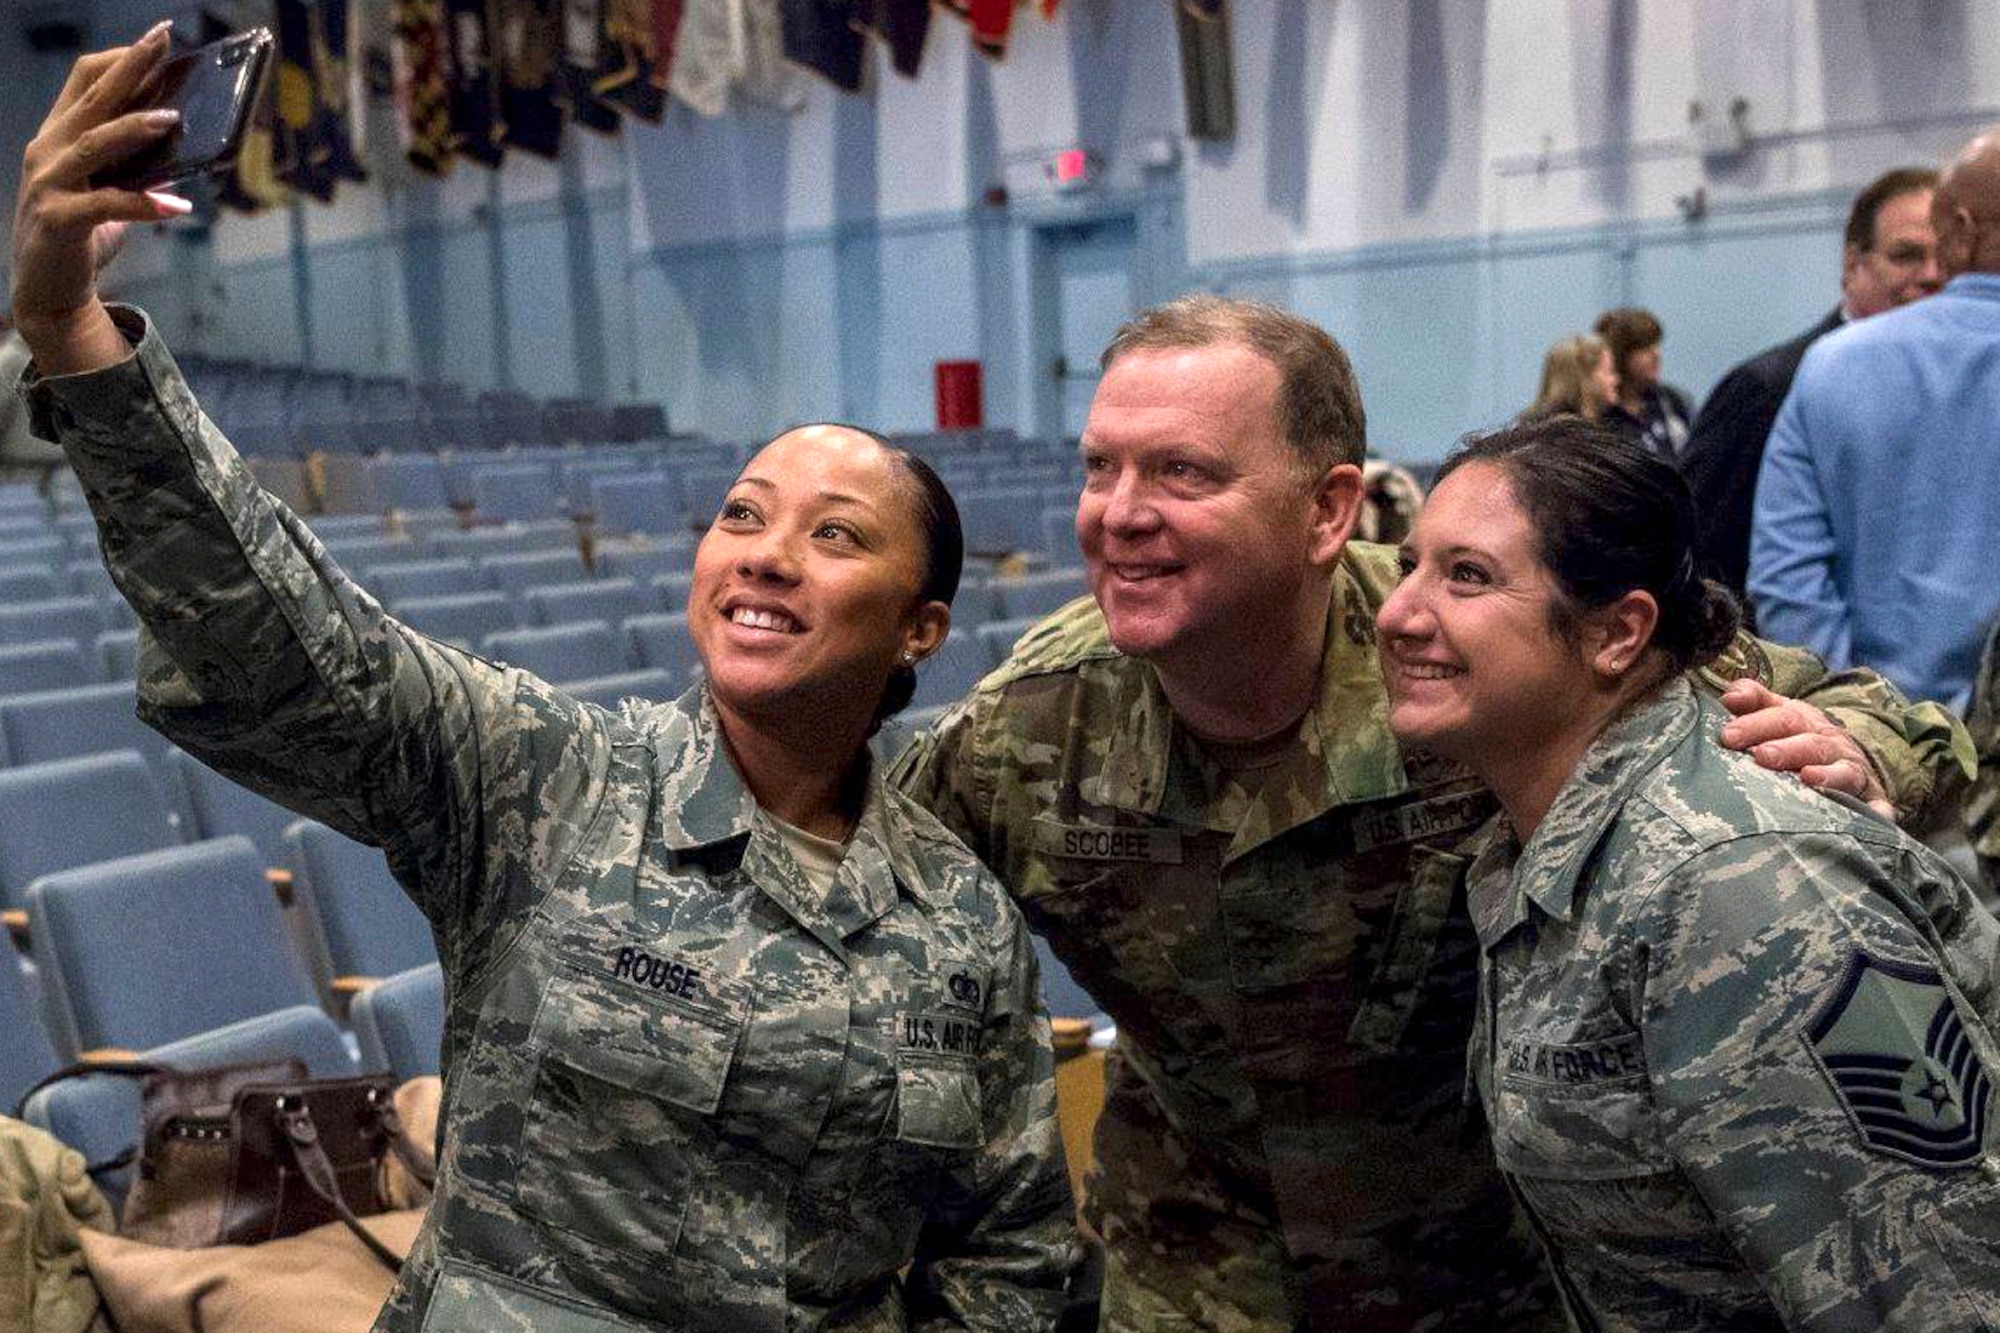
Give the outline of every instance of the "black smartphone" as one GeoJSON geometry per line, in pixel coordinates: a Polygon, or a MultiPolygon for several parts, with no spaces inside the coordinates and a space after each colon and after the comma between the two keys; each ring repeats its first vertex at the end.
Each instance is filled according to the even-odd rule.
{"type": "Polygon", "coordinates": [[[181,112],[180,125],[151,146],[91,177],[93,186],[129,189],[151,189],[220,171],[233,162],[251,120],[275,46],[271,30],[260,27],[244,31],[167,61],[141,91],[127,111],[173,108],[181,112]]]}

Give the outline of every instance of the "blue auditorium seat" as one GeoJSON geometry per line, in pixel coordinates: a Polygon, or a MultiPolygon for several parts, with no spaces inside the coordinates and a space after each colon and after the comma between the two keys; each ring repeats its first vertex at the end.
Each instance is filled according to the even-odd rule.
{"type": "Polygon", "coordinates": [[[179,845],[186,837],[153,769],[136,753],[125,751],[0,769],[0,907],[23,907],[27,886],[42,876],[89,864],[179,845]]]}
{"type": "Polygon", "coordinates": [[[350,1009],[351,1022],[366,1071],[392,1073],[399,1082],[440,1072],[445,1010],[444,987],[441,966],[433,963],[400,972],[358,992],[350,1009]]]}
{"type": "Polygon", "coordinates": [[[974,635],[953,633],[937,652],[917,666],[917,688],[911,706],[919,708],[945,705],[957,700],[970,690],[991,668],[986,649],[974,635]]]}
{"type": "Polygon", "coordinates": [[[366,465],[366,479],[377,510],[433,510],[450,508],[452,501],[447,492],[443,471],[436,457],[428,454],[403,453],[369,459],[366,465]]]}
{"type": "Polygon", "coordinates": [[[85,866],[39,878],[27,890],[30,935],[58,1050],[69,1057],[97,1048],[140,1050],[315,999],[313,986],[288,943],[282,911],[266,880],[256,849],[248,839],[233,836],[85,866]]]}
{"type": "Polygon", "coordinates": [[[894,760],[904,746],[919,733],[935,725],[947,710],[947,704],[933,706],[908,708],[884,721],[870,743],[871,748],[878,759],[885,764],[894,760]]]}
{"type": "Polygon", "coordinates": [[[53,600],[67,592],[56,570],[46,565],[35,564],[19,566],[10,565],[0,569],[0,606],[22,602],[53,600]]]}
{"type": "Polygon", "coordinates": [[[0,696],[5,696],[59,689],[99,679],[101,673],[91,668],[89,658],[78,644],[68,639],[53,640],[0,647],[0,696]]]}
{"type": "Polygon", "coordinates": [[[666,702],[678,697],[684,690],[682,680],[667,671],[656,669],[642,669],[586,679],[562,682],[562,690],[581,701],[614,710],[618,709],[625,700],[634,698],[649,702],[666,702]]]}
{"type": "Polygon", "coordinates": [[[94,598],[84,595],[0,604],[0,645],[28,643],[67,638],[82,647],[94,644],[97,635],[111,627],[104,606],[94,598]]]}
{"type": "Polygon", "coordinates": [[[0,566],[12,567],[57,568],[68,556],[68,543],[59,533],[50,533],[44,536],[20,537],[9,540],[0,540],[0,566]]]}
{"type": "MultiPolygon", "coordinates": [[[[297,1059],[309,1077],[345,1078],[363,1072],[332,1019],[313,1005],[298,1005],[243,1020],[139,1052],[139,1058],[188,1071],[254,1061],[297,1059]]],[[[51,1085],[29,1100],[22,1118],[74,1148],[92,1165],[109,1162],[136,1143],[141,1122],[141,1084],[135,1078],[97,1073],[51,1085]]],[[[121,1209],[131,1183],[132,1167],[95,1174],[94,1179],[115,1209],[121,1209]]]]}
{"type": "MultiPolygon", "coordinates": [[[[1022,634],[1039,622],[1040,618],[1031,616],[990,622],[977,627],[974,633],[985,649],[991,665],[996,668],[1005,661],[1022,634]]],[[[955,628],[954,637],[959,632],[955,628]]]]}
{"type": "Polygon", "coordinates": [[[1073,501],[1066,505],[1045,505],[1042,514],[1043,541],[1040,549],[1054,560],[1065,565],[1074,563],[1081,557],[1075,527],[1076,505],[1073,501]]]}
{"type": "Polygon", "coordinates": [[[588,490],[597,533],[622,535],[635,533],[657,535],[680,534],[688,530],[687,511],[673,473],[631,473],[592,478],[588,490]]]}
{"type": "Polygon", "coordinates": [[[692,572],[686,573],[656,575],[648,581],[653,605],[674,614],[685,614],[692,582],[692,572]]]}
{"type": "Polygon", "coordinates": [[[1087,575],[1081,567],[1040,571],[1013,579],[996,581],[995,586],[1007,619],[1040,618],[1050,614],[1069,602],[1088,593],[1087,575]]]}
{"type": "Polygon", "coordinates": [[[624,628],[631,640],[634,654],[642,667],[668,671],[678,680],[687,681],[700,664],[684,614],[661,613],[631,617],[624,622],[624,628]]]}
{"type": "Polygon", "coordinates": [[[533,622],[543,626],[595,620],[619,623],[630,617],[650,613],[659,605],[648,589],[631,579],[607,578],[592,581],[536,586],[527,589],[525,599],[533,622]]]}
{"type": "Polygon", "coordinates": [[[1039,550],[1043,541],[1040,518],[1043,505],[1039,489],[1033,485],[1016,486],[980,486],[967,489],[958,499],[968,552],[987,554],[1039,550]]]}
{"type": "Polygon", "coordinates": [[[337,997],[356,993],[363,984],[436,960],[435,946],[428,922],[391,874],[383,853],[311,820],[299,820],[285,833],[287,867],[292,871],[296,919],[315,986],[330,1008],[338,1004],[337,997]]]}
{"type": "Polygon", "coordinates": [[[507,554],[565,550],[575,552],[578,548],[578,536],[576,526],[566,519],[552,522],[506,524],[460,531],[438,532],[426,541],[427,552],[439,556],[468,556],[478,559],[507,554]]]}
{"type": "Polygon", "coordinates": [[[114,629],[98,635],[95,645],[97,664],[104,679],[109,682],[131,682],[135,680],[139,633],[137,629],[114,629]]]}
{"type": "Polygon", "coordinates": [[[531,587],[576,582],[586,578],[588,574],[577,549],[498,554],[485,557],[479,562],[483,576],[489,585],[505,592],[519,601],[531,587]]]}
{"type": "Polygon", "coordinates": [[[519,622],[512,601],[505,593],[489,592],[439,597],[403,599],[389,605],[391,614],[420,632],[438,639],[475,645],[490,634],[518,627],[519,622]]]}
{"type": "Polygon", "coordinates": [[[683,513],[689,522],[705,528],[716,516],[726,495],[740,473],[740,468],[732,467],[693,467],[680,472],[679,479],[683,513]]]}
{"type": "Polygon", "coordinates": [[[545,627],[504,631],[487,636],[481,649],[483,655],[527,671],[556,684],[621,673],[631,670],[626,637],[608,621],[597,620],[564,623],[545,627]]]}
{"type": "Polygon", "coordinates": [[[385,605],[408,599],[461,595],[489,590],[490,585],[481,570],[469,558],[410,561],[372,566],[359,581],[368,591],[385,605]]]}
{"type": "Polygon", "coordinates": [[[542,463],[516,463],[503,465],[487,464],[477,467],[471,474],[471,505],[482,519],[516,522],[529,522],[563,517],[566,512],[565,498],[553,466],[542,463]]]}
{"type": "Polygon", "coordinates": [[[691,572],[694,555],[694,541],[687,536],[647,544],[627,543],[598,547],[595,553],[596,568],[600,576],[629,578],[643,582],[665,575],[679,575],[691,572]]]}
{"type": "Polygon", "coordinates": [[[161,735],[137,720],[135,684],[125,681],[0,698],[0,756],[9,765],[22,765],[119,750],[136,750],[152,762],[164,783],[164,766],[169,744],[161,735]]]}
{"type": "Polygon", "coordinates": [[[406,562],[421,558],[417,548],[407,535],[336,535],[323,538],[322,544],[343,570],[359,570],[390,563],[406,562]]]}
{"type": "Polygon", "coordinates": [[[47,1033],[34,996],[34,990],[11,948],[0,944],[0,1032],[7,1034],[0,1042],[0,1115],[13,1115],[22,1096],[38,1080],[57,1069],[62,1063],[47,1033]]]}
{"type": "Polygon", "coordinates": [[[284,832],[300,816],[210,768],[191,755],[176,748],[169,759],[185,791],[194,819],[196,836],[208,839],[239,835],[252,840],[265,866],[280,866],[285,860],[284,832]]]}

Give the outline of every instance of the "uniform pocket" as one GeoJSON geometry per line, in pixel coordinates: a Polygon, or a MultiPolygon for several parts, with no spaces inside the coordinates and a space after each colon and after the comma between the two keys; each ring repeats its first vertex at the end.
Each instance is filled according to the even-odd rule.
{"type": "Polygon", "coordinates": [[[895,1138],[906,1143],[963,1151],[977,1149],[983,1142],[983,1121],[977,1069],[972,1062],[905,1050],[898,1054],[895,1138]]]}
{"type": "Polygon", "coordinates": [[[1503,1076],[1499,1077],[1494,1095],[1492,1134],[1495,1153],[1503,1169],[1520,1176],[1565,1180],[1601,1180],[1644,1176],[1673,1168],[1672,1160],[1659,1133],[1648,1081],[1644,1073],[1574,1089],[1503,1076]]]}
{"type": "MultiPolygon", "coordinates": [[[[1408,883],[1397,898],[1381,960],[1368,982],[1348,1035],[1356,1047],[1380,1052],[1395,1049],[1422,999],[1469,858],[1427,847],[1418,847],[1411,850],[1408,883]]],[[[1465,969],[1468,984],[1473,980],[1470,969],[1465,969]]]]}
{"type": "Polygon", "coordinates": [[[532,1329],[566,1333],[637,1333],[637,1325],[615,1319],[591,1304],[545,1292],[502,1276],[459,1263],[447,1262],[437,1277],[426,1311],[421,1333],[463,1333],[467,1330],[532,1329]]]}
{"type": "Polygon", "coordinates": [[[522,1213],[557,1231],[551,1240],[577,1287],[623,1309],[664,1278],[660,1262],[673,1254],[703,1162],[714,1152],[716,1134],[708,1118],[721,1103],[748,1009],[725,996],[708,1005],[628,987],[614,991],[597,978],[565,971],[547,988],[530,1037],[539,1054],[533,1097],[527,1109],[516,1197],[522,1213]]]}

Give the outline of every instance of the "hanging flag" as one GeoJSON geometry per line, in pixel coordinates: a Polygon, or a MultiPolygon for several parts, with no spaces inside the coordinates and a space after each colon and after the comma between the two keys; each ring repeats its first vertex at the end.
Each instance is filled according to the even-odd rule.
{"type": "MultiPolygon", "coordinates": [[[[747,15],[744,0],[684,0],[682,21],[677,34],[675,60],[671,70],[670,89],[673,97],[704,117],[719,117],[727,108],[730,90],[749,70],[747,15]]],[[[782,41],[773,33],[779,47],[777,64],[783,66],[782,41]]],[[[765,0],[775,15],[776,0],[765,0]]]]}
{"type": "Polygon", "coordinates": [[[314,137],[326,145],[328,170],[337,178],[362,183],[369,178],[357,151],[360,129],[357,117],[362,98],[357,95],[354,53],[355,12],[348,0],[316,0],[311,10],[316,108],[314,137]]]}
{"type": "Polygon", "coordinates": [[[418,171],[439,177],[449,174],[454,158],[448,75],[450,61],[443,0],[392,0],[394,87],[405,159],[418,171]]]}
{"type": "Polygon", "coordinates": [[[1184,0],[1175,11],[1189,138],[1208,141],[1226,141],[1234,136],[1235,116],[1229,14],[1224,0],[1184,0]]]}
{"type": "Polygon", "coordinates": [[[735,75],[734,90],[745,102],[791,114],[802,108],[806,99],[805,77],[801,67],[787,59],[780,0],[739,0],[735,7],[741,23],[740,64],[735,75]]]}
{"type": "Polygon", "coordinates": [[[664,116],[665,95],[652,81],[655,58],[653,14],[650,0],[601,0],[604,39],[598,64],[590,85],[593,94],[622,112],[648,122],[658,123],[664,116]]]}
{"type": "Polygon", "coordinates": [[[604,40],[602,11],[604,0],[564,0],[561,93],[560,100],[576,124],[600,133],[616,134],[622,121],[615,109],[597,98],[590,86],[600,62],[604,40]]]}
{"type": "Polygon", "coordinates": [[[863,30],[874,35],[888,47],[892,66],[899,74],[912,79],[917,78],[930,23],[931,0],[862,0],[857,23],[863,30]]]}
{"type": "Polygon", "coordinates": [[[843,91],[856,93],[863,87],[865,41],[850,19],[853,12],[846,0],[782,0],[779,10],[784,58],[821,76],[843,91]]]}
{"type": "Polygon", "coordinates": [[[325,136],[326,122],[320,107],[315,57],[315,29],[318,23],[312,0],[276,0],[277,53],[274,155],[277,176],[282,182],[326,203],[333,199],[336,177],[333,167],[333,147],[325,136]]]}
{"type": "Polygon", "coordinates": [[[445,0],[447,30],[449,37],[450,114],[456,152],[486,166],[498,167],[503,159],[505,126],[500,104],[501,72],[496,68],[497,0],[445,0]]]}
{"type": "Polygon", "coordinates": [[[651,78],[654,87],[663,92],[669,87],[671,70],[684,8],[684,0],[651,0],[654,37],[654,61],[651,78]]]}
{"type": "Polygon", "coordinates": [[[506,144],[551,159],[559,153],[563,114],[557,100],[561,81],[562,0],[500,0],[504,84],[502,103],[506,144]]]}
{"type": "Polygon", "coordinates": [[[1016,0],[943,0],[951,10],[969,23],[974,44],[982,54],[994,59],[1003,58],[1011,28],[1016,0]]]}

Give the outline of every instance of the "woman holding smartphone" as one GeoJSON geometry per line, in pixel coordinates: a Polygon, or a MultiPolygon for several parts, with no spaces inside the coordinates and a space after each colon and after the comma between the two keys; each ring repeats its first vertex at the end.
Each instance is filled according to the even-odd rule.
{"type": "Polygon", "coordinates": [[[154,113],[120,113],[166,50],[161,28],[133,47],[81,60],[28,155],[14,238],[14,306],[37,363],[27,389],[42,429],[62,442],[99,520],[105,560],[144,625],[139,665],[141,714],[207,764],[378,847],[432,924],[447,979],[443,1129],[437,1194],[378,1329],[744,1330],[1045,1329],[1054,1325],[1072,1252],[1072,1209],[1053,1109],[1052,1055],[1028,936],[998,884],[940,824],[880,782],[865,748],[875,724],[910,698],[914,665],[944,641],[963,548],[949,494],[922,463],[861,430],[814,425],[782,434],[746,465],[700,545],[687,613],[706,679],[678,702],[608,711],[401,626],[341,573],[303,524],[263,492],[197,404],[142,314],[104,307],[95,280],[115,223],[175,212],[169,197],[89,187],[92,170],[141,149],[171,126],[154,113]]]}

